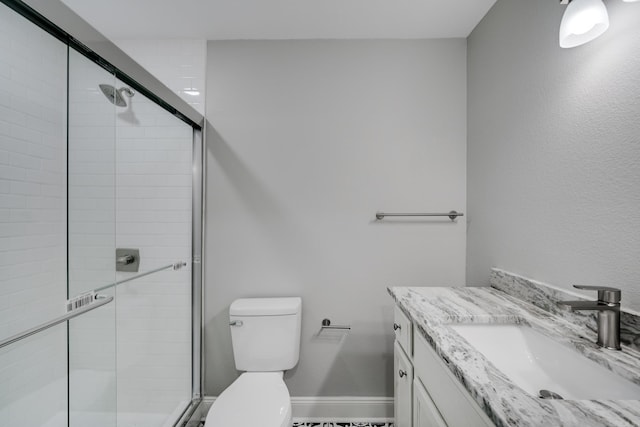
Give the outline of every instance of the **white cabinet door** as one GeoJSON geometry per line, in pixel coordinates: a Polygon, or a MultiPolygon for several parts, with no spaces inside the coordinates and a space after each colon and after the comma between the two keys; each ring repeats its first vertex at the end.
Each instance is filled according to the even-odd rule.
{"type": "Polygon", "coordinates": [[[396,340],[394,344],[394,403],[395,427],[412,427],[412,393],[413,367],[409,359],[404,352],[396,340]]]}
{"type": "Polygon", "coordinates": [[[396,341],[397,341],[409,357],[413,356],[413,348],[412,344],[413,340],[413,332],[412,323],[407,316],[403,312],[396,304],[394,314],[394,322],[393,327],[396,341]]]}
{"type": "Polygon", "coordinates": [[[421,334],[417,333],[414,337],[414,359],[415,375],[421,382],[431,399],[435,404],[442,417],[450,427],[494,427],[493,423],[460,382],[449,369],[446,360],[441,358],[421,334]]]}
{"type": "Polygon", "coordinates": [[[432,400],[418,378],[416,377],[413,383],[413,427],[447,427],[446,424],[432,400]]]}

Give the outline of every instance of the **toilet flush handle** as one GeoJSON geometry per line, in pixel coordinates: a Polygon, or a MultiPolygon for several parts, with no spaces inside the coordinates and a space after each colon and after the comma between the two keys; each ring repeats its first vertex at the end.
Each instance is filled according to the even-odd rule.
{"type": "Polygon", "coordinates": [[[243,321],[238,320],[234,320],[229,323],[230,326],[236,326],[238,327],[243,326],[243,321]]]}

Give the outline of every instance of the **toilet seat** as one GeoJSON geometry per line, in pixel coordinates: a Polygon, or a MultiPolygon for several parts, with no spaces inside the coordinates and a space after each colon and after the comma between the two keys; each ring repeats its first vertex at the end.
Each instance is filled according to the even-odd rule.
{"type": "Polygon", "coordinates": [[[231,384],[214,402],[206,418],[205,427],[292,427],[292,416],[290,396],[282,377],[283,372],[245,372],[231,384]]]}

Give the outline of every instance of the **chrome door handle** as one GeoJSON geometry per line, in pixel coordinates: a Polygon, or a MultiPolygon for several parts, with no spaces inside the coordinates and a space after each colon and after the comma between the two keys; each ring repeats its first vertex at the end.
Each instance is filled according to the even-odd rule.
{"type": "Polygon", "coordinates": [[[401,330],[401,326],[399,324],[395,323],[394,322],[393,327],[394,331],[401,330]]]}

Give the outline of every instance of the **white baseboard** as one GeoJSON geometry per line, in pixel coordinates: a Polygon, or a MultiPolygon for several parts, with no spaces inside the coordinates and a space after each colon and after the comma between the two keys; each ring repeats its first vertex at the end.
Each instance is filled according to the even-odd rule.
{"type": "Polygon", "coordinates": [[[393,398],[381,397],[361,397],[342,396],[338,397],[292,397],[292,409],[294,418],[304,420],[311,419],[350,420],[382,421],[393,419],[393,398]]]}
{"type": "MultiPolygon", "coordinates": [[[[321,419],[350,421],[351,420],[360,420],[386,422],[393,421],[394,411],[392,397],[363,397],[341,396],[337,397],[291,397],[293,418],[297,420],[306,421],[321,419]]],[[[215,397],[207,396],[203,398],[204,402],[211,404],[215,401],[215,397]]]]}

